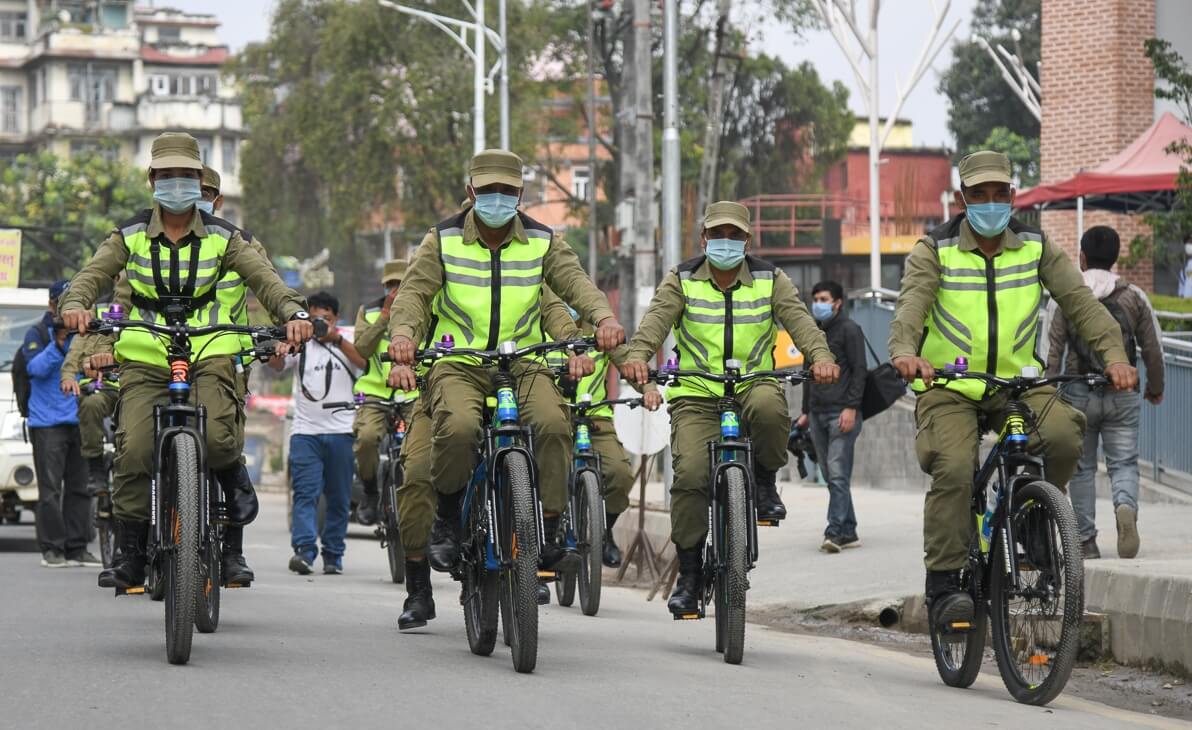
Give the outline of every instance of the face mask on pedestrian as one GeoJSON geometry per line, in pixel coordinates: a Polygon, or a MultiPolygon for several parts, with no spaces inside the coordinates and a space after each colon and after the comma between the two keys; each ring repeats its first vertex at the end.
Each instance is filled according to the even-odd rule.
{"type": "Polygon", "coordinates": [[[830,302],[813,301],[811,307],[811,312],[816,321],[823,322],[830,320],[833,316],[835,312],[834,304],[830,302]]]}
{"type": "Polygon", "coordinates": [[[745,241],[725,238],[707,240],[705,253],[710,264],[714,267],[721,270],[729,270],[739,265],[745,257],[745,241]]]}
{"type": "Polygon", "coordinates": [[[519,197],[498,193],[483,193],[476,195],[474,208],[477,215],[487,226],[495,228],[503,226],[509,222],[516,213],[519,197]]]}
{"type": "Polygon", "coordinates": [[[197,178],[173,178],[157,179],[154,183],[154,199],[162,208],[171,213],[180,214],[188,211],[202,200],[200,182],[197,178]]]}
{"type": "Polygon", "coordinates": [[[200,210],[210,215],[214,215],[213,201],[207,201],[201,200],[195,204],[200,210]]]}
{"type": "Polygon", "coordinates": [[[1011,203],[989,203],[969,204],[966,199],[966,216],[969,223],[976,232],[983,237],[990,238],[1000,235],[1006,228],[1011,216],[1011,203]]]}

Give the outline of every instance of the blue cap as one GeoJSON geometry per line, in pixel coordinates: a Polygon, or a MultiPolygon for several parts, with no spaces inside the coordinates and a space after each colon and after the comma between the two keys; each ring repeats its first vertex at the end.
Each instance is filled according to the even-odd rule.
{"type": "Polygon", "coordinates": [[[57,301],[69,288],[70,284],[70,280],[64,279],[56,282],[49,287],[49,298],[54,301],[57,301]]]}

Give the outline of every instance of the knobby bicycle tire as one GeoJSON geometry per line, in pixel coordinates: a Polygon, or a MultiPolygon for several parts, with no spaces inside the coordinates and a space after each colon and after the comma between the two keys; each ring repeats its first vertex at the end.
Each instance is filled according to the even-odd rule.
{"type": "MultiPolygon", "coordinates": [[[[1050,621],[1029,620],[1031,636],[1015,636],[1010,614],[1010,595],[1004,568],[995,564],[990,583],[990,605],[993,646],[1000,674],[1007,689],[1016,700],[1024,704],[1045,705],[1060,694],[1067,682],[1079,651],[1081,622],[1084,608],[1083,558],[1074,515],[1069,501],[1054,485],[1036,480],[1018,490],[1009,519],[1015,520],[1016,541],[1030,541],[1032,537],[1027,521],[1033,518],[1042,521],[1051,537],[1042,543],[1047,545],[1045,561],[1062,563],[1051,573],[1062,577],[1060,604],[1046,613],[1052,617],[1050,621]],[[1026,651],[1039,651],[1050,648],[1042,644],[1056,643],[1053,658],[1044,653],[1031,654],[1027,661],[1033,666],[1048,665],[1051,669],[1041,681],[1033,681],[1021,673],[1017,664],[1016,643],[1026,651]],[[1046,636],[1040,642],[1034,632],[1046,630],[1048,623],[1060,625],[1058,641],[1046,636]],[[1059,546],[1062,556],[1054,551],[1059,546]]],[[[1017,546],[1013,546],[1014,559],[1029,566],[1038,562],[1043,555],[1032,555],[1032,547],[1027,547],[1020,553],[1017,546]]],[[[1001,533],[995,535],[993,555],[1001,555],[1001,533]]],[[[1046,569],[1038,572],[1041,582],[1046,569]]],[[[1034,552],[1043,552],[1040,546],[1034,552]]]]}
{"type": "Polygon", "coordinates": [[[383,504],[382,514],[384,521],[384,538],[391,580],[395,584],[405,583],[405,554],[401,541],[397,510],[396,492],[397,488],[397,471],[396,466],[390,473],[386,484],[382,486],[383,504]]]}
{"type": "Polygon", "coordinates": [[[509,452],[502,461],[502,487],[506,496],[507,526],[503,536],[510,541],[509,550],[505,553],[512,558],[512,566],[502,574],[503,588],[501,592],[505,635],[510,646],[514,668],[521,673],[532,672],[536,665],[538,637],[538,606],[537,599],[539,552],[536,505],[530,477],[530,465],[521,452],[509,452]]]}
{"type": "Polygon", "coordinates": [[[99,551],[103,568],[110,569],[114,563],[115,542],[113,521],[111,517],[103,517],[99,516],[98,500],[93,499],[93,521],[96,528],[99,551]]]}
{"type": "Polygon", "coordinates": [[[189,660],[194,626],[199,578],[200,547],[199,542],[199,463],[197,445],[191,436],[181,434],[170,440],[169,477],[173,508],[170,518],[162,527],[173,532],[173,550],[167,555],[165,575],[165,619],[167,658],[171,664],[184,664],[189,660]]]}
{"type": "Polygon", "coordinates": [[[576,501],[578,508],[574,516],[580,557],[582,563],[578,576],[578,588],[581,610],[586,616],[594,616],[599,611],[602,585],[602,569],[604,509],[602,484],[599,478],[593,471],[584,471],[576,501]]]}
{"type": "MultiPolygon", "coordinates": [[[[974,571],[974,566],[979,564],[974,557],[962,572],[961,583],[965,590],[974,598],[974,618],[972,625],[962,641],[947,641],[934,623],[929,621],[929,631],[937,672],[946,685],[957,688],[966,688],[972,685],[979,674],[983,659],[988,623],[987,603],[979,588],[981,576],[974,571]]],[[[975,536],[969,552],[980,550],[975,536]]]]}
{"type": "Polygon", "coordinates": [[[214,633],[218,628],[220,613],[221,589],[223,578],[221,540],[218,529],[212,528],[200,562],[200,573],[196,588],[195,626],[202,633],[214,633]]]}
{"type": "Polygon", "coordinates": [[[473,498],[471,504],[468,533],[474,537],[468,547],[470,560],[464,563],[461,600],[464,611],[465,625],[470,651],[480,656],[490,656],[495,648],[500,600],[500,572],[486,570],[486,543],[480,536],[492,533],[488,530],[481,530],[487,517],[483,500],[473,498]]]}
{"type": "Polygon", "coordinates": [[[723,644],[724,662],[737,665],[742,661],[744,646],[748,558],[748,541],[749,519],[747,509],[745,472],[739,466],[724,470],[725,488],[725,500],[721,507],[723,511],[724,535],[722,559],[724,566],[717,576],[715,588],[718,631],[718,645],[723,644]]]}

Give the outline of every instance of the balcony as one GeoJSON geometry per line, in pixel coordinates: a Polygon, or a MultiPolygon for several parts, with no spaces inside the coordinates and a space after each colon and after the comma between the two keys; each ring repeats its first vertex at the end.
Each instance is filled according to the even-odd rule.
{"type": "Polygon", "coordinates": [[[133,129],[154,130],[184,129],[189,130],[238,130],[242,128],[241,106],[234,100],[194,97],[176,98],[147,96],[142,96],[134,105],[124,105],[125,109],[113,118],[113,122],[121,126],[114,126],[113,131],[129,131],[133,129]]]}

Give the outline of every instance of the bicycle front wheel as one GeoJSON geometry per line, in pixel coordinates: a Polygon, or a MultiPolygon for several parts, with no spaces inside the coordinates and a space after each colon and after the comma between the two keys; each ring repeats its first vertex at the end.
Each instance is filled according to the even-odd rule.
{"type": "Polygon", "coordinates": [[[110,498],[105,495],[93,500],[93,522],[96,527],[98,546],[103,567],[107,569],[112,567],[114,561],[115,543],[113,524],[113,519],[111,515],[110,498]]]}
{"type": "Polygon", "coordinates": [[[1079,647],[1079,637],[1084,605],[1083,558],[1071,505],[1057,487],[1037,480],[1018,490],[1008,517],[1016,544],[1009,546],[1009,555],[1018,567],[1018,584],[1012,584],[1005,570],[1005,548],[1001,531],[995,534],[990,594],[993,645],[999,670],[1005,685],[1015,699],[1025,704],[1044,705],[1060,694],[1070,676],[1079,647]]]}
{"type": "Polygon", "coordinates": [[[538,607],[537,598],[539,555],[539,543],[536,506],[530,476],[530,466],[524,454],[510,451],[500,465],[505,504],[501,505],[499,518],[503,523],[500,535],[506,542],[504,555],[512,560],[512,566],[502,574],[501,604],[504,634],[511,650],[515,670],[524,673],[532,672],[536,665],[538,637],[538,607]]]}
{"type": "Polygon", "coordinates": [[[721,546],[721,566],[716,566],[715,595],[715,616],[717,636],[717,649],[723,651],[725,663],[739,664],[743,659],[745,624],[746,594],[748,587],[748,541],[749,517],[747,509],[745,471],[738,466],[724,470],[724,501],[719,508],[723,539],[721,546]]]}
{"type": "Polygon", "coordinates": [[[384,527],[383,528],[383,538],[386,549],[391,581],[397,584],[405,583],[405,553],[401,542],[397,511],[396,490],[397,479],[392,473],[382,489],[384,527]]]}
{"type": "Polygon", "coordinates": [[[221,589],[223,579],[221,541],[214,528],[203,552],[199,566],[200,572],[196,594],[195,626],[202,633],[214,633],[219,625],[221,589]]]}
{"type": "Polygon", "coordinates": [[[578,576],[578,588],[581,610],[587,617],[596,615],[600,606],[603,566],[602,562],[604,529],[604,505],[600,480],[593,471],[583,471],[576,502],[578,508],[574,516],[581,566],[578,576]]]}
{"type": "Polygon", "coordinates": [[[200,581],[199,505],[199,462],[197,445],[191,437],[181,433],[170,441],[168,475],[170,482],[167,498],[165,528],[172,533],[172,550],[168,552],[165,562],[165,621],[167,657],[171,664],[184,664],[189,660],[195,619],[195,612],[200,581]]]}
{"type": "Polygon", "coordinates": [[[980,551],[975,537],[970,554],[970,563],[961,573],[961,587],[972,596],[975,607],[975,615],[971,626],[963,633],[945,633],[931,621],[929,630],[933,653],[938,673],[944,683],[951,687],[966,688],[972,685],[979,673],[982,663],[988,625],[988,615],[984,598],[981,592],[981,577],[974,568],[981,564],[974,554],[980,551]]]}
{"type": "Polygon", "coordinates": [[[462,566],[463,570],[461,601],[464,610],[465,626],[470,650],[478,656],[490,656],[495,647],[500,599],[500,575],[498,571],[487,569],[487,538],[492,532],[487,523],[485,500],[479,499],[477,493],[473,492],[467,531],[472,540],[466,544],[467,556],[462,566]]]}

